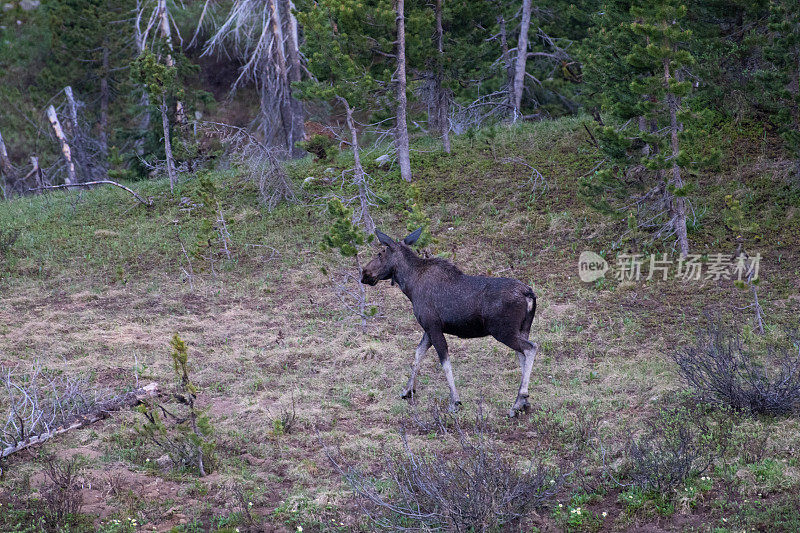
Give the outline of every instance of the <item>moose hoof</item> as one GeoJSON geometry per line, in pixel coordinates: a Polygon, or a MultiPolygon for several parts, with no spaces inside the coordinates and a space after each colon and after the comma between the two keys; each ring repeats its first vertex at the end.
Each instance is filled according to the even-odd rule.
{"type": "Polygon", "coordinates": [[[508,414],[509,418],[513,418],[521,411],[526,413],[530,410],[530,405],[526,397],[521,397],[520,395],[510,410],[508,414]]]}
{"type": "Polygon", "coordinates": [[[402,399],[412,399],[415,393],[415,389],[405,389],[402,393],[400,397],[402,399]]]}
{"type": "Polygon", "coordinates": [[[456,402],[450,402],[448,410],[450,411],[448,412],[454,413],[458,411],[462,406],[462,402],[459,400],[454,401],[456,402]]]}

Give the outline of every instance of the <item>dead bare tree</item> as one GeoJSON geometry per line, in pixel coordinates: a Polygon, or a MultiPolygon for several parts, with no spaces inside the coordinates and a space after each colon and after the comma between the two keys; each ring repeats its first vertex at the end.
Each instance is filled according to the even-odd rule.
{"type": "Polygon", "coordinates": [[[3,189],[3,196],[6,197],[10,196],[10,191],[13,191],[17,186],[18,178],[18,174],[17,170],[12,163],[9,157],[7,149],[0,131],[0,172],[4,179],[5,185],[3,189]]]}
{"type": "Polygon", "coordinates": [[[146,200],[133,190],[113,180],[98,180],[96,181],[84,182],[75,184],[53,185],[41,185],[37,187],[28,189],[28,191],[53,190],[62,188],[81,187],[91,187],[96,185],[107,184],[123,189],[130,194],[139,202],[148,207],[152,207],[153,203],[152,197],[148,197],[146,200]]]}
{"type": "Polygon", "coordinates": [[[502,120],[514,111],[509,101],[507,90],[503,89],[482,96],[470,103],[463,105],[453,101],[454,111],[450,117],[450,124],[454,133],[462,134],[473,128],[479,127],[483,124],[502,120]]]}
{"type": "Polygon", "coordinates": [[[79,182],[101,180],[107,175],[107,149],[103,147],[103,142],[92,134],[92,128],[85,119],[84,110],[85,104],[75,97],[72,87],[68,86],[64,88],[65,104],[56,108],[56,113],[67,116],[65,132],[76,168],[79,182]]]}
{"type": "Polygon", "coordinates": [[[110,51],[108,46],[104,39],[101,62],[100,91],[100,108],[98,128],[98,133],[101,149],[104,156],[108,158],[108,134],[109,112],[110,89],[109,86],[110,62],[110,51]]]}
{"type": "Polygon", "coordinates": [[[227,17],[206,44],[203,54],[222,53],[237,56],[244,64],[231,90],[236,91],[242,83],[249,82],[255,83],[260,95],[260,112],[256,121],[258,130],[264,137],[268,146],[284,146],[290,156],[296,153],[295,143],[304,138],[303,106],[292,96],[291,81],[300,81],[303,72],[298,47],[297,23],[291,11],[291,3],[287,0],[235,0],[227,17]],[[287,30],[290,36],[285,36],[287,30]]]}
{"type": "Polygon", "coordinates": [[[177,179],[173,155],[171,145],[170,132],[166,94],[162,94],[162,101],[159,107],[162,119],[162,127],[166,161],[165,162],[170,185],[170,191],[174,193],[174,186],[177,179]]]}
{"type": "Polygon", "coordinates": [[[396,26],[397,30],[396,45],[397,66],[395,74],[397,105],[395,136],[395,141],[401,173],[401,177],[406,181],[410,182],[412,177],[408,128],[407,123],[407,100],[406,91],[407,87],[406,72],[405,20],[404,5],[404,0],[396,0],[396,26]]]}
{"type": "MultiPolygon", "coordinates": [[[[136,16],[134,20],[134,38],[137,52],[140,56],[147,48],[147,42],[152,26],[152,20],[148,21],[147,27],[142,28],[142,19],[145,13],[145,7],[142,0],[137,0],[136,11],[136,16]]],[[[150,113],[148,109],[150,104],[148,92],[142,88],[139,100],[139,106],[142,111],[139,120],[139,131],[142,135],[150,129],[150,113]]],[[[135,141],[135,152],[141,159],[144,155],[144,140],[140,138],[135,141]]]]}
{"type": "Polygon", "coordinates": [[[78,182],[75,164],[72,156],[72,152],[60,122],[53,105],[50,105],[47,109],[47,116],[61,147],[62,155],[66,164],[67,174],[65,181],[65,185],[72,185],[78,182]]]}
{"type": "Polygon", "coordinates": [[[247,172],[250,178],[258,185],[262,200],[267,206],[270,211],[283,201],[292,203],[297,201],[292,185],[277,154],[278,150],[264,143],[246,129],[222,123],[205,121],[199,125],[207,134],[215,136],[221,143],[227,147],[231,158],[247,172]]]}
{"type": "Polygon", "coordinates": [[[372,194],[369,188],[368,177],[362,166],[360,156],[360,150],[357,132],[353,116],[353,111],[348,102],[344,97],[338,96],[338,100],[344,105],[346,112],[346,120],[348,128],[350,132],[350,139],[349,143],[352,147],[354,158],[353,181],[358,190],[358,198],[360,206],[360,212],[354,212],[354,222],[361,221],[367,234],[372,235],[375,230],[375,224],[369,212],[370,201],[372,194]]]}
{"type": "Polygon", "coordinates": [[[528,34],[530,26],[532,7],[532,0],[522,0],[522,15],[515,64],[513,84],[509,95],[514,111],[514,121],[518,115],[522,115],[521,106],[526,70],[526,65],[528,54],[528,34]]]}

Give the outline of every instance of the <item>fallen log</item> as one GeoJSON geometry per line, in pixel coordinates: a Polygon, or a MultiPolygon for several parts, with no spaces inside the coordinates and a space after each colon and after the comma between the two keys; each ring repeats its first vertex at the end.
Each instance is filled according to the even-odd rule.
{"type": "Polygon", "coordinates": [[[132,407],[158,394],[158,383],[152,383],[130,392],[96,404],[86,413],[72,417],[67,421],[49,431],[28,438],[12,446],[6,447],[0,454],[0,459],[34,445],[40,444],[56,436],[71,430],[87,426],[106,418],[113,412],[132,407]]]}

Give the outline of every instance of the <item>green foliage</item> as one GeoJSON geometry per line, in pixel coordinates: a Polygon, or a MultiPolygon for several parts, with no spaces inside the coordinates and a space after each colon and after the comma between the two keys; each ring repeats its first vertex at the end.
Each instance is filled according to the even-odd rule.
{"type": "Polygon", "coordinates": [[[406,202],[406,228],[409,233],[414,231],[420,227],[424,228],[422,233],[413,246],[419,249],[423,248],[430,244],[433,240],[430,230],[431,220],[425,213],[421,206],[421,193],[418,184],[412,184],[408,186],[408,194],[409,198],[406,202]]]}
{"type": "Polygon", "coordinates": [[[114,181],[133,179],[136,175],[131,169],[127,167],[127,162],[125,157],[120,152],[119,148],[115,146],[111,146],[109,149],[108,160],[109,164],[108,177],[114,181]]]}
{"type": "Polygon", "coordinates": [[[188,348],[177,332],[170,342],[172,367],[178,384],[175,396],[179,403],[175,408],[184,410],[185,414],[176,414],[162,406],[152,403],[144,403],[138,407],[138,411],[144,415],[145,421],[136,427],[138,433],[155,444],[169,455],[174,464],[190,468],[203,475],[211,472],[215,461],[215,446],[213,438],[214,430],[206,410],[201,410],[195,406],[195,399],[199,389],[191,380],[189,373],[188,348]]]}
{"type": "Polygon", "coordinates": [[[197,203],[193,213],[200,219],[195,244],[191,252],[194,258],[211,261],[216,257],[216,245],[228,237],[222,234],[218,221],[220,206],[218,198],[218,190],[209,172],[203,171],[198,173],[197,203]]]}
{"type": "Polygon", "coordinates": [[[328,202],[328,212],[333,221],[327,233],[323,238],[323,245],[328,248],[337,249],[344,257],[355,257],[358,253],[358,247],[363,245],[372,240],[372,236],[367,236],[365,232],[359,227],[352,223],[352,219],[353,211],[342,204],[339,199],[333,199],[328,202]]]}
{"type": "Polygon", "coordinates": [[[173,66],[169,66],[159,61],[158,56],[149,49],[145,49],[140,56],[130,63],[130,76],[133,81],[144,86],[147,92],[154,101],[160,102],[168,96],[176,96],[180,88],[177,77],[177,67],[173,66]]]}
{"type": "Polygon", "coordinates": [[[629,2],[609,2],[605,11],[595,17],[597,25],[581,50],[589,64],[586,70],[587,85],[596,91],[587,95],[586,103],[613,117],[615,123],[597,127],[596,136],[609,165],[580,181],[581,195],[591,205],[605,213],[611,213],[637,195],[660,188],[671,205],[675,198],[689,197],[695,186],[687,180],[692,170],[717,164],[722,156],[718,149],[704,149],[704,140],[715,127],[719,115],[693,105],[692,81],[684,74],[695,66],[696,59],[692,52],[693,38],[686,5],[674,0],[651,2],[633,0],[629,2]]]}
{"type": "Polygon", "coordinates": [[[559,523],[563,526],[566,531],[599,531],[602,525],[602,518],[600,514],[587,508],[587,505],[591,503],[596,499],[600,499],[598,495],[592,495],[581,492],[573,495],[568,505],[560,504],[554,507],[554,516],[559,523]]]}
{"type": "Polygon", "coordinates": [[[301,148],[314,155],[317,162],[323,161],[327,161],[335,157],[338,152],[338,150],[333,139],[324,135],[314,134],[308,141],[304,141],[296,144],[301,148]]]}
{"type": "Polygon", "coordinates": [[[770,120],[778,126],[780,134],[787,149],[798,162],[796,171],[800,176],[800,87],[797,82],[800,77],[800,4],[791,0],[776,0],[769,3],[769,19],[768,30],[761,39],[766,63],[757,71],[755,93],[760,103],[770,111],[770,120]]]}

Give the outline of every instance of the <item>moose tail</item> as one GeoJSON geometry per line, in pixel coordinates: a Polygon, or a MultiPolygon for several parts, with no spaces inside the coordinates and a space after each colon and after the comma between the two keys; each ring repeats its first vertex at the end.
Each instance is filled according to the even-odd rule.
{"type": "Polygon", "coordinates": [[[523,293],[527,305],[525,317],[521,326],[520,330],[527,335],[529,333],[536,310],[536,298],[535,294],[530,287],[527,287],[523,293]]]}

